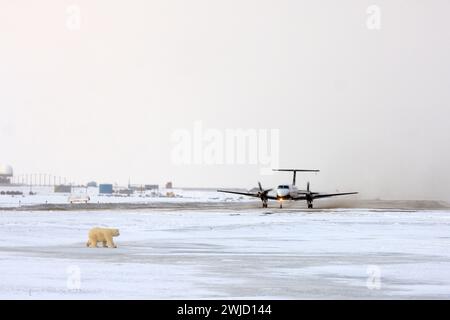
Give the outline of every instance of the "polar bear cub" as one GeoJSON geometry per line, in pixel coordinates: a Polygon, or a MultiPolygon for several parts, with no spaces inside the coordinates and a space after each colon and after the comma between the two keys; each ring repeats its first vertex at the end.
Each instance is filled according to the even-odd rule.
{"type": "Polygon", "coordinates": [[[116,248],[117,248],[113,241],[113,237],[116,237],[120,235],[119,230],[120,229],[107,228],[103,228],[95,227],[97,228],[92,228],[89,232],[88,236],[88,240],[86,244],[87,247],[91,247],[92,248],[97,247],[97,243],[100,242],[103,244],[103,247],[116,248]]]}

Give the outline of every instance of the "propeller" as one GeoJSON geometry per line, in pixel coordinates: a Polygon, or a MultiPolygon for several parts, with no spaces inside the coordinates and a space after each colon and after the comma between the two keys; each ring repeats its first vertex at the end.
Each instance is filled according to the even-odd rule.
{"type": "Polygon", "coordinates": [[[258,182],[259,190],[259,192],[257,193],[263,203],[263,208],[265,208],[267,207],[267,203],[268,197],[267,198],[268,193],[273,189],[263,189],[261,184],[262,183],[258,182]]]}
{"type": "Polygon", "coordinates": [[[310,184],[308,181],[307,184],[306,192],[302,193],[306,196],[305,197],[306,202],[307,200],[308,208],[312,209],[313,207],[313,200],[319,198],[323,198],[337,196],[348,195],[353,194],[357,194],[357,192],[337,193],[323,194],[316,192],[312,192],[310,189],[310,184]]]}
{"type": "Polygon", "coordinates": [[[313,203],[314,196],[312,196],[316,193],[311,192],[310,189],[310,183],[308,180],[307,185],[307,191],[305,195],[308,206],[308,208],[313,208],[312,201],[313,203]]]}

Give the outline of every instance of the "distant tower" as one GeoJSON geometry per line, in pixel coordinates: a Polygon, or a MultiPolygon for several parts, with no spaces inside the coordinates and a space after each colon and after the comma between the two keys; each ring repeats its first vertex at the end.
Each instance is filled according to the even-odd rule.
{"type": "Polygon", "coordinates": [[[0,163],[0,184],[11,184],[11,179],[13,176],[13,170],[11,166],[7,165],[1,165],[0,163]]]}

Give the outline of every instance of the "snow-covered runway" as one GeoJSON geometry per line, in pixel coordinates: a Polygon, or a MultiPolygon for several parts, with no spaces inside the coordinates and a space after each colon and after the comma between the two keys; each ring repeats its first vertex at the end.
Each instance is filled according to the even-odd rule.
{"type": "Polygon", "coordinates": [[[174,299],[178,298],[207,299],[242,299],[375,298],[385,299],[402,298],[450,298],[450,211],[394,211],[351,209],[340,210],[258,209],[230,209],[222,208],[203,210],[170,210],[156,209],[134,210],[29,212],[25,211],[0,211],[0,299],[174,299]],[[118,249],[91,249],[85,247],[88,229],[95,226],[118,227],[122,235],[115,239],[118,249]]]}

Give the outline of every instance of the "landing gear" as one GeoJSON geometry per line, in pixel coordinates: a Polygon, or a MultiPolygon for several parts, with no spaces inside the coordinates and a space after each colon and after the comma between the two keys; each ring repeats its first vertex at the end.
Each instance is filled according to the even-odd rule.
{"type": "Polygon", "coordinates": [[[262,206],[263,208],[267,208],[268,206],[267,202],[263,202],[262,206]]]}
{"type": "Polygon", "coordinates": [[[312,209],[313,207],[313,206],[312,202],[308,202],[308,209],[312,209]]]}
{"type": "Polygon", "coordinates": [[[279,208],[282,209],[282,201],[280,201],[279,204],[279,208]]]}

